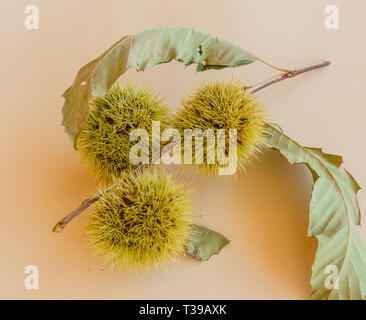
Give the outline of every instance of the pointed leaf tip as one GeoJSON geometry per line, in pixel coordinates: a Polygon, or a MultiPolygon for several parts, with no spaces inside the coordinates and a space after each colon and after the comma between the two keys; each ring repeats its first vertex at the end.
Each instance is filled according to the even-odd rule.
{"type": "Polygon", "coordinates": [[[195,225],[194,226],[192,234],[190,241],[188,245],[188,253],[194,257],[199,260],[204,261],[208,260],[211,256],[220,252],[222,248],[230,242],[227,238],[216,232],[206,228],[206,227],[195,225]]]}

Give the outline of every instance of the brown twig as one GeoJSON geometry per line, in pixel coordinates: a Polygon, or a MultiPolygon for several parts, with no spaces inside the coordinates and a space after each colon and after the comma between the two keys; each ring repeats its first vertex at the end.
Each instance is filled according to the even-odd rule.
{"type": "Polygon", "coordinates": [[[267,87],[271,85],[286,79],[292,78],[301,74],[317,69],[330,65],[330,61],[326,61],[321,63],[313,65],[300,69],[292,71],[289,71],[281,74],[277,77],[271,80],[264,83],[251,91],[253,93],[255,93],[262,89],[267,87]]]}
{"type": "MultiPolygon", "coordinates": [[[[255,88],[250,92],[255,93],[271,85],[286,79],[292,78],[303,73],[324,67],[330,64],[329,60],[321,63],[313,65],[300,69],[292,71],[287,71],[281,74],[277,77],[266,82],[260,85],[255,85],[250,88],[255,88]]],[[[55,225],[52,231],[55,232],[61,232],[66,226],[70,222],[84,211],[92,204],[98,200],[100,196],[100,193],[83,201],[79,207],[61,220],[55,225]]],[[[160,156],[160,149],[158,152],[152,155],[152,163],[154,163],[154,160],[160,156]]],[[[133,171],[136,173],[148,165],[142,165],[133,171]]],[[[170,152],[173,146],[173,143],[170,144],[171,147],[166,152],[170,152]]],[[[113,185],[106,189],[107,191],[113,188],[113,185]]]]}
{"type": "Polygon", "coordinates": [[[95,202],[99,199],[99,195],[94,195],[94,196],[83,201],[79,207],[61,220],[55,225],[52,231],[55,232],[61,232],[67,224],[89,207],[89,206],[95,202]]]}
{"type": "MultiPolygon", "coordinates": [[[[79,215],[100,198],[101,194],[97,194],[85,200],[84,200],[78,208],[62,219],[53,227],[52,231],[58,233],[62,231],[66,226],[69,223],[75,218],[79,215]]],[[[155,163],[157,159],[159,159],[160,154],[160,150],[159,150],[153,154],[151,158],[152,159],[152,163],[155,163]]],[[[136,168],[132,173],[136,174],[149,165],[143,164],[136,168]]],[[[165,153],[169,153],[173,148],[174,146],[174,142],[170,144],[169,144],[168,148],[167,148],[165,153]]],[[[104,191],[107,192],[112,189],[114,186],[113,184],[104,191]]]]}

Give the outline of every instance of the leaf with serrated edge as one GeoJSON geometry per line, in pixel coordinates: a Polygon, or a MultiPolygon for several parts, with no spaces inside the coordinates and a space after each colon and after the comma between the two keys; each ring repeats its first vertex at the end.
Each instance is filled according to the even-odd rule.
{"type": "Polygon", "coordinates": [[[132,35],[125,36],[97,58],[80,69],[72,85],[63,94],[65,101],[62,111],[65,130],[70,137],[75,148],[77,137],[83,128],[89,112],[89,102],[97,96],[103,96],[118,78],[130,68],[134,68],[138,71],[143,71],[156,65],[174,60],[183,62],[185,66],[197,63],[197,71],[203,71],[209,69],[219,69],[229,67],[235,67],[252,63],[256,60],[254,56],[235,45],[225,41],[219,38],[196,29],[185,27],[169,27],[154,29],[132,35]]]}
{"type": "Polygon", "coordinates": [[[308,236],[315,236],[318,240],[318,248],[312,270],[311,284],[313,289],[311,295],[311,299],[366,299],[366,248],[356,228],[360,223],[360,212],[357,201],[357,192],[360,188],[350,173],[342,167],[342,157],[323,153],[321,149],[304,147],[287,136],[282,131],[277,125],[268,125],[269,133],[265,142],[266,146],[280,151],[288,160],[292,164],[305,163],[312,172],[314,180],[314,184],[310,206],[308,236]],[[330,279],[335,276],[335,269],[338,273],[338,280],[335,285],[330,279]]]}
{"type": "Polygon", "coordinates": [[[205,261],[209,259],[213,255],[219,253],[224,246],[230,242],[227,238],[216,232],[206,228],[202,226],[194,225],[192,235],[188,245],[188,253],[199,260],[205,261]]]}

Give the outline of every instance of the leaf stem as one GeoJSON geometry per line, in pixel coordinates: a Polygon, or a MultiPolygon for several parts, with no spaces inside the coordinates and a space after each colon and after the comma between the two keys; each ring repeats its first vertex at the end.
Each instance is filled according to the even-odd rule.
{"type": "MultiPolygon", "coordinates": [[[[273,84],[281,81],[287,79],[292,78],[303,73],[324,67],[330,64],[329,60],[321,63],[313,65],[300,69],[292,71],[287,70],[274,67],[277,70],[283,71],[285,72],[276,77],[259,85],[255,85],[250,88],[254,88],[250,93],[255,93],[273,84]]],[[[84,211],[92,204],[98,200],[101,194],[97,194],[84,200],[78,208],[62,219],[55,225],[52,231],[57,233],[62,231],[69,223],[84,211]]],[[[152,155],[152,164],[155,158],[160,156],[160,151],[157,153],[152,155]]],[[[147,165],[142,165],[133,171],[136,173],[147,165]]],[[[113,184],[105,190],[107,191],[113,188],[113,184]]],[[[171,147],[166,150],[167,153],[171,151],[171,147]]],[[[259,59],[258,60],[268,65],[269,64],[259,59]]],[[[173,143],[169,145],[173,148],[173,143]]]]}
{"type": "Polygon", "coordinates": [[[276,70],[284,72],[289,72],[292,70],[280,68],[273,65],[257,57],[256,58],[257,60],[270,67],[276,70]]]}

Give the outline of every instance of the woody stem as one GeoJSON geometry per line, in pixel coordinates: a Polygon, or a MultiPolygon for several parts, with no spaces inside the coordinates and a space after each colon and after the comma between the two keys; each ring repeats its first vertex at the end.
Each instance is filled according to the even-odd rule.
{"type": "MultiPolygon", "coordinates": [[[[292,71],[287,71],[287,70],[278,76],[261,84],[251,86],[251,93],[255,93],[271,85],[286,79],[292,78],[301,74],[317,69],[328,66],[330,63],[330,61],[326,61],[321,63],[313,65],[300,69],[292,71]]],[[[84,211],[92,204],[98,200],[100,196],[100,193],[89,198],[84,200],[79,207],[58,222],[54,227],[52,231],[57,233],[62,231],[66,226],[68,224],[79,215],[84,211]]],[[[141,165],[133,172],[136,173],[143,168],[147,165],[141,165]]],[[[160,155],[160,150],[158,154],[152,154],[152,160],[160,155]]],[[[166,150],[167,153],[171,151],[173,144],[170,144],[171,147],[166,150]]],[[[107,192],[114,187],[113,185],[104,191],[107,192]]],[[[284,70],[283,68],[279,70],[284,70]]]]}

